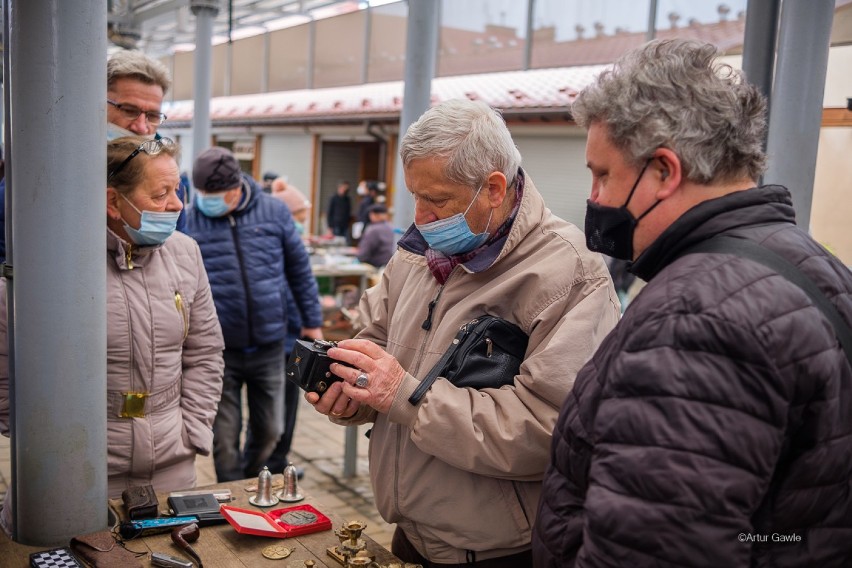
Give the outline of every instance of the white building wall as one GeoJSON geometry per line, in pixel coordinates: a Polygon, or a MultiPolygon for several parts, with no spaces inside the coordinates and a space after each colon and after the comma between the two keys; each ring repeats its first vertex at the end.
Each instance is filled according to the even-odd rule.
{"type": "Polygon", "coordinates": [[[272,171],[281,176],[287,176],[289,182],[302,191],[310,200],[312,191],[311,184],[311,175],[313,167],[313,136],[309,134],[286,134],[269,133],[262,135],[260,140],[259,163],[260,178],[266,171],[272,171]]]}
{"type": "Polygon", "coordinates": [[[586,201],[589,196],[591,187],[591,178],[585,166],[585,134],[577,128],[577,133],[563,134],[558,136],[548,135],[546,130],[538,134],[512,135],[522,157],[522,166],[544,198],[546,204],[554,214],[576,225],[582,229],[584,224],[586,201]]]}

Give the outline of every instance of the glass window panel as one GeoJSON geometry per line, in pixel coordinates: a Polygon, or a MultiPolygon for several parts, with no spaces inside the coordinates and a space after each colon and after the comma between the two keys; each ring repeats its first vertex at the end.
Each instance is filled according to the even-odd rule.
{"type": "MultiPolygon", "coordinates": [[[[531,66],[537,68],[609,63],[628,51],[646,42],[650,0],[574,0],[566,5],[565,0],[535,0],[533,21],[533,42],[531,66]]],[[[723,52],[734,52],[741,49],[744,35],[744,16],[747,0],[727,0],[723,2],[696,2],[692,0],[658,0],[655,37],[696,39],[716,44],[723,52]]]]}
{"type": "Polygon", "coordinates": [[[173,81],[172,86],[173,100],[188,100],[193,98],[194,64],[194,51],[176,52],[174,55],[174,66],[172,76],[173,81]]]}
{"type": "Polygon", "coordinates": [[[228,79],[226,72],[228,68],[227,59],[229,51],[227,43],[213,46],[212,51],[212,67],[211,71],[212,81],[212,97],[226,96],[226,82],[228,79]]]}
{"type": "Polygon", "coordinates": [[[391,4],[371,9],[371,30],[368,75],[368,82],[380,82],[402,80],[404,76],[405,55],[407,32],[407,19],[408,11],[406,2],[397,2],[391,4]]]}
{"type": "Polygon", "coordinates": [[[364,45],[365,23],[366,19],[364,11],[360,11],[316,21],[315,63],[314,67],[313,88],[320,88],[361,84],[364,45]]]}
{"type": "Polygon", "coordinates": [[[232,48],[231,85],[230,95],[237,95],[257,93],[261,92],[261,88],[264,59],[264,34],[233,41],[232,48]]]}
{"type": "Polygon", "coordinates": [[[441,22],[437,70],[437,76],[446,76],[514,70],[522,69],[523,64],[526,29],[527,1],[509,0],[443,0],[441,8],[441,22]]]}
{"type": "Polygon", "coordinates": [[[300,25],[295,27],[287,28],[270,33],[270,52],[268,66],[268,88],[270,92],[303,89],[307,87],[307,76],[309,33],[309,25],[300,25]]]}

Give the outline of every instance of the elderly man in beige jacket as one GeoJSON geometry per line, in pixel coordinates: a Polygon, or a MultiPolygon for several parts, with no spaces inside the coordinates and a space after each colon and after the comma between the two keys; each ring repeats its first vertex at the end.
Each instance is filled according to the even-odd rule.
{"type": "Polygon", "coordinates": [[[400,148],[406,183],[415,203],[415,222],[405,233],[378,286],[367,291],[360,307],[367,325],[354,340],[341,341],[328,355],[356,368],[334,363],[330,368],[345,381],[333,383],[321,398],[315,393],[305,395],[316,409],[342,424],[373,423],[370,439],[370,471],[377,507],[386,520],[397,525],[391,549],[402,559],[427,565],[519,568],[531,565],[531,531],[549,454],[551,435],[561,404],[571,390],[575,375],[620,317],[618,299],[602,258],[586,248],[583,231],[552,214],[526,172],[520,168],[520,156],[501,116],[482,102],[452,99],[427,111],[406,133],[400,148]],[[518,372],[505,382],[478,389],[439,379],[421,397],[414,392],[451,343],[461,326],[487,313],[517,324],[530,339],[518,372]]]}

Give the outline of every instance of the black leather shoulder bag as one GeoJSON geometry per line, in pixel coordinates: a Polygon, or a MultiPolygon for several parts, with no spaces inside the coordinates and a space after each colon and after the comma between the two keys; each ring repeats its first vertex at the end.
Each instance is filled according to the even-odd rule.
{"type": "Polygon", "coordinates": [[[438,377],[443,377],[456,386],[462,388],[469,387],[478,389],[499,387],[514,384],[514,378],[518,373],[528,345],[528,337],[520,327],[502,318],[487,314],[476,318],[462,326],[446,352],[430,371],[410,397],[409,402],[413,405],[417,405],[438,377]]]}

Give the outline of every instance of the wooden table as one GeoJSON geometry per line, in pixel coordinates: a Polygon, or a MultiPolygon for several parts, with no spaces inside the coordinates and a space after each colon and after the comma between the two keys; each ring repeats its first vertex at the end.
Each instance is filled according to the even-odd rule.
{"type": "MultiPolygon", "coordinates": [[[[248,498],[255,494],[245,491],[246,487],[255,483],[255,479],[213,485],[208,488],[229,488],[234,499],[230,505],[251,510],[267,512],[279,508],[305,504],[310,504],[332,520],[332,529],[307,535],[284,539],[272,538],[237,533],[228,523],[202,527],[199,540],[192,545],[201,558],[205,568],[239,568],[250,567],[305,568],[305,560],[313,560],[316,567],[342,568],[340,564],[327,554],[327,549],[338,545],[340,541],[334,533],[344,522],[355,520],[341,518],[334,510],[311,498],[309,493],[303,501],[295,503],[280,503],[273,507],[260,509],[249,504],[248,498]],[[289,557],[279,560],[271,560],[262,556],[261,551],[266,547],[275,544],[283,545],[294,550],[289,557]]],[[[161,552],[181,559],[190,560],[171,540],[170,534],[166,533],[127,541],[127,548],[136,551],[149,553],[139,559],[144,567],[150,566],[150,552],[161,552]]],[[[14,543],[0,531],[0,568],[24,568],[29,566],[28,557],[29,553],[53,547],[33,547],[14,543]]],[[[376,562],[383,565],[393,562],[403,563],[364,533],[361,538],[366,542],[368,551],[375,555],[376,562]]],[[[165,495],[159,495],[161,510],[167,510],[165,495]]],[[[124,513],[118,500],[118,510],[124,513]]]]}

